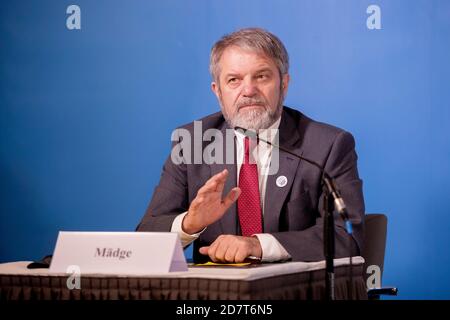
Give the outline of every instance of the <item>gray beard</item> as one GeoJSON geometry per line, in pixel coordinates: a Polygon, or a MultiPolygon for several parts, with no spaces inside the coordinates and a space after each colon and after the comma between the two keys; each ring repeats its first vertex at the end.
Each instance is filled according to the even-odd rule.
{"type": "Polygon", "coordinates": [[[234,115],[230,116],[223,112],[223,107],[222,109],[225,119],[231,128],[239,127],[256,131],[269,128],[275,121],[277,121],[281,114],[282,106],[280,105],[276,110],[272,112],[266,109],[262,110],[255,109],[246,111],[239,113],[235,113],[234,115]]]}
{"type": "MultiPolygon", "coordinates": [[[[284,96],[282,93],[282,89],[280,84],[279,100],[277,108],[273,111],[266,108],[262,110],[258,109],[247,111],[240,113],[237,111],[232,114],[228,114],[223,107],[222,102],[220,97],[219,101],[223,115],[230,128],[239,127],[256,131],[268,128],[279,119],[282,113],[283,108],[284,96]]],[[[246,99],[249,104],[251,100],[252,103],[263,102],[256,98],[257,99],[246,99]]],[[[239,110],[239,105],[238,103],[235,110],[239,110]]],[[[242,104],[244,101],[241,101],[242,104]]]]}

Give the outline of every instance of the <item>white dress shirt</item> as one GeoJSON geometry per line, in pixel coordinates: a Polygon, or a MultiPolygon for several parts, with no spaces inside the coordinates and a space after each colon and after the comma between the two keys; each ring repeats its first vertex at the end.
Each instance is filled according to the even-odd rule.
{"type": "MultiPolygon", "coordinates": [[[[252,154],[254,160],[257,164],[260,196],[262,212],[264,216],[264,202],[266,189],[266,185],[270,164],[272,152],[272,147],[264,142],[260,142],[257,147],[253,149],[252,154]]],[[[273,235],[265,233],[255,234],[258,239],[262,248],[262,261],[267,262],[286,260],[291,257],[285,249],[273,235]]],[[[182,229],[182,221],[187,212],[184,212],[176,217],[172,225],[171,232],[178,232],[183,246],[185,247],[197,239],[206,228],[195,234],[187,234],[182,229]]],[[[235,131],[236,141],[237,176],[237,182],[239,186],[239,176],[240,170],[244,157],[244,136],[241,132],[235,131]]],[[[262,139],[272,141],[275,137],[275,133],[279,126],[281,117],[267,129],[263,130],[259,130],[258,134],[262,139]]]]}

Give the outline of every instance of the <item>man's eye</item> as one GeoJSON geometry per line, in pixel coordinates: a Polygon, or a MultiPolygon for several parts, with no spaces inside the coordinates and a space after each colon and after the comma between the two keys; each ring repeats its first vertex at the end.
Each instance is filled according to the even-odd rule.
{"type": "Polygon", "coordinates": [[[258,75],[258,79],[265,79],[268,77],[264,74],[260,74],[262,75],[258,75]]]}
{"type": "Polygon", "coordinates": [[[228,81],[228,83],[233,83],[237,82],[237,78],[230,78],[228,81]]]}

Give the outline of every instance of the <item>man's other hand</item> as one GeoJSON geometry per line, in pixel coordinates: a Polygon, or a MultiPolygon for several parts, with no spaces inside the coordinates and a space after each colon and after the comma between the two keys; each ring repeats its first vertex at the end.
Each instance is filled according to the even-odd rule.
{"type": "Polygon", "coordinates": [[[247,237],[231,235],[220,235],[210,246],[200,247],[199,252],[204,255],[208,255],[213,262],[242,263],[247,257],[252,256],[258,258],[262,258],[262,249],[259,241],[257,237],[247,237]]]}

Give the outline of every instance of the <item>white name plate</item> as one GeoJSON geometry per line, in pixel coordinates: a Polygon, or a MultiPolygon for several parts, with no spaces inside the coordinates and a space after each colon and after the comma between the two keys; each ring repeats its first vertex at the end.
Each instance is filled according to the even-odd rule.
{"type": "Polygon", "coordinates": [[[75,267],[80,274],[100,274],[135,275],[158,274],[179,271],[187,271],[188,268],[181,244],[177,233],[163,232],[65,232],[61,231],[58,236],[49,271],[51,273],[72,273],[75,267]]]}

